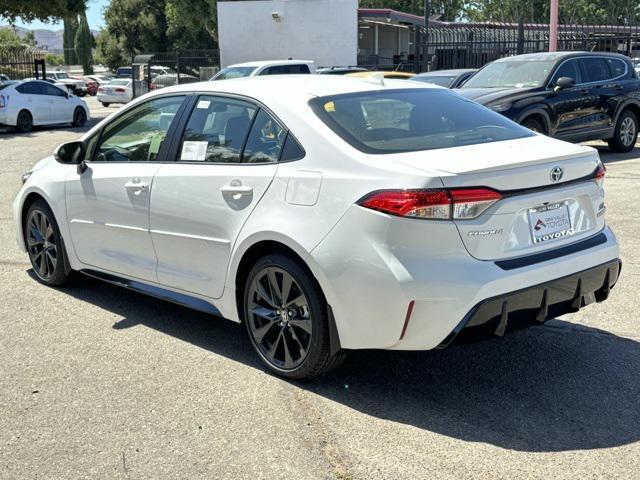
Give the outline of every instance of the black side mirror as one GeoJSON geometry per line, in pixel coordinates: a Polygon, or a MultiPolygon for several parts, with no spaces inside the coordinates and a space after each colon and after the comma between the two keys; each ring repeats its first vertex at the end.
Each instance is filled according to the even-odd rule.
{"type": "Polygon", "coordinates": [[[557,92],[563,89],[570,88],[574,86],[575,84],[575,80],[569,77],[561,77],[557,79],[557,80],[554,87],[554,91],[557,92]]]}
{"type": "Polygon", "coordinates": [[[84,159],[85,150],[83,142],[78,141],[70,142],[60,145],[54,152],[54,159],[61,164],[73,165],[77,165],[79,174],[83,173],[86,169],[86,165],[84,159]]]}

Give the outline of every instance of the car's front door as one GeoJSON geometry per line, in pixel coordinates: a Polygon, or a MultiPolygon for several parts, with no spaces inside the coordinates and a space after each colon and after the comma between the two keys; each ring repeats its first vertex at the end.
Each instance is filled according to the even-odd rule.
{"type": "Polygon", "coordinates": [[[68,100],[68,96],[59,88],[50,84],[44,85],[45,93],[44,97],[51,110],[51,121],[58,123],[67,123],[73,121],[73,104],[68,100]]]}
{"type": "Polygon", "coordinates": [[[548,87],[551,91],[546,99],[551,111],[552,134],[560,138],[569,138],[584,128],[593,107],[594,99],[589,94],[589,89],[581,85],[582,79],[580,67],[577,59],[571,58],[561,63],[553,75],[548,87]],[[557,80],[564,77],[571,78],[575,82],[574,86],[560,90],[554,90],[557,80]]]}
{"type": "Polygon", "coordinates": [[[146,280],[156,281],[156,259],[149,231],[149,202],[153,178],[166,154],[167,146],[166,136],[185,98],[181,95],[157,98],[136,106],[118,117],[104,127],[100,135],[88,142],[90,158],[87,162],[87,168],[83,173],[72,172],[66,180],[66,206],[73,247],[80,261],[88,266],[146,280]]]}
{"type": "Polygon", "coordinates": [[[197,99],[178,145],[174,146],[176,162],[163,164],[155,176],[151,199],[150,229],[158,261],[157,274],[159,283],[182,290],[215,298],[222,296],[231,249],[244,223],[269,186],[277,170],[277,163],[286,131],[278,122],[252,102],[233,98],[203,95],[197,99]]]}
{"type": "Polygon", "coordinates": [[[33,122],[34,124],[39,125],[51,123],[51,119],[52,111],[45,95],[46,84],[44,82],[30,81],[31,82],[26,82],[15,88],[20,93],[21,93],[24,104],[24,108],[28,109],[32,116],[33,122]]]}

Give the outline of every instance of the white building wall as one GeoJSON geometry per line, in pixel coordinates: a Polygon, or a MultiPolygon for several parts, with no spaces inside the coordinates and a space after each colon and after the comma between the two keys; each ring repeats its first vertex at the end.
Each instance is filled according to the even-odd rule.
{"type": "Polygon", "coordinates": [[[357,61],[358,25],[357,12],[358,0],[257,0],[253,1],[218,1],[218,30],[221,61],[221,66],[250,61],[295,58],[315,61],[317,66],[338,66],[355,65],[357,61]],[[279,18],[273,18],[276,11],[279,18]]]}

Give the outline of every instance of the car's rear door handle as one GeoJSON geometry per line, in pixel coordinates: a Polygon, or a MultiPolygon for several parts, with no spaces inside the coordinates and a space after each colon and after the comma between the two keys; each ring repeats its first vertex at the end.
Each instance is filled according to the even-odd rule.
{"type": "Polygon", "coordinates": [[[221,186],[220,190],[223,194],[234,195],[249,195],[253,193],[253,188],[249,186],[235,185],[226,185],[222,187],[221,186]]]}

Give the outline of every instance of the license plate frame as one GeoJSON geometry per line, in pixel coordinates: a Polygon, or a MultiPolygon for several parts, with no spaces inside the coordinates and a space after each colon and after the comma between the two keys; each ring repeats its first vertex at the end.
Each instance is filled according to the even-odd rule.
{"type": "Polygon", "coordinates": [[[572,236],[575,232],[571,223],[571,217],[568,201],[561,201],[532,207],[528,209],[528,215],[529,227],[534,245],[572,236]]]}

